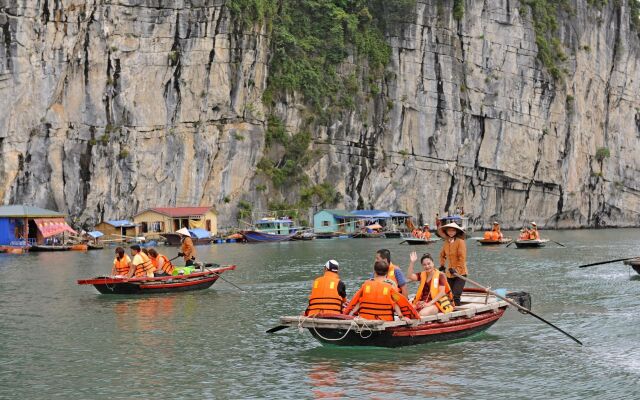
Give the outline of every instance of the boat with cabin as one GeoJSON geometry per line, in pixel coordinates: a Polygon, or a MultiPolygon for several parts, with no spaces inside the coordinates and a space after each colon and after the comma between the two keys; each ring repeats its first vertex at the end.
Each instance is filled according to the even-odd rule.
{"type": "Polygon", "coordinates": [[[226,271],[235,270],[235,265],[211,268],[215,264],[205,264],[201,271],[187,267],[176,267],[176,274],[180,271],[187,273],[181,275],[150,277],[129,278],[121,276],[106,276],[83,280],[78,280],[76,284],[83,285],[92,285],[102,294],[152,294],[189,291],[206,289],[212,286],[218,279],[221,273],[226,271]]]}
{"type": "MultiPolygon", "coordinates": [[[[509,303],[481,289],[466,288],[461,298],[463,304],[456,307],[455,311],[448,313],[441,313],[406,322],[402,320],[389,321],[377,320],[369,320],[344,314],[322,315],[316,317],[300,316],[285,316],[280,318],[281,326],[271,331],[287,327],[307,329],[313,337],[322,343],[340,346],[360,346],[397,347],[460,339],[485,331],[501,318],[508,307],[509,303]]],[[[523,292],[508,292],[505,296],[526,308],[530,308],[530,294],[523,292]]]]}
{"type": "Polygon", "coordinates": [[[280,219],[272,217],[267,217],[257,221],[252,225],[255,229],[251,230],[244,230],[239,232],[243,235],[247,242],[279,242],[292,240],[299,230],[300,232],[300,227],[293,226],[293,221],[288,218],[284,218],[280,219]]]}

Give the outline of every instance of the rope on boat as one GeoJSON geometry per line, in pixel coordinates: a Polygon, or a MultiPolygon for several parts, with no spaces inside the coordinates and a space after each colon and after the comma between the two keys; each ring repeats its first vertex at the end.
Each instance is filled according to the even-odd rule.
{"type": "Polygon", "coordinates": [[[362,339],[367,339],[373,335],[373,332],[364,319],[360,319],[362,326],[360,326],[353,320],[350,321],[350,325],[346,331],[341,337],[337,338],[328,338],[323,336],[317,331],[315,323],[313,323],[313,319],[318,313],[310,316],[300,316],[298,320],[298,328],[299,332],[303,332],[304,329],[303,324],[307,319],[311,319],[312,322],[311,327],[317,336],[324,340],[329,341],[338,341],[342,340],[347,337],[347,336],[352,329],[355,328],[355,332],[359,334],[362,339]],[[366,331],[370,332],[366,337],[362,334],[366,331]]]}

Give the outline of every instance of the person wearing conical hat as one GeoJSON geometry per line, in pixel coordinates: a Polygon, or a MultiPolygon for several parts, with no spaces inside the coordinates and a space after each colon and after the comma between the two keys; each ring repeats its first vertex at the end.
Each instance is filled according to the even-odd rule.
{"type": "Polygon", "coordinates": [[[425,223],[423,229],[422,234],[422,238],[425,240],[430,240],[431,238],[430,228],[428,223],[425,223]]]}
{"type": "Polygon", "coordinates": [[[537,225],[535,222],[531,222],[531,226],[532,226],[531,230],[529,232],[529,239],[532,240],[538,240],[541,238],[537,229],[537,225]]]}
{"type": "Polygon", "coordinates": [[[494,221],[492,230],[493,232],[497,232],[498,236],[498,239],[501,240],[503,239],[503,235],[501,231],[499,223],[496,221],[494,221]]]}
{"type": "Polygon", "coordinates": [[[186,266],[192,266],[195,260],[196,252],[190,233],[187,228],[182,228],[175,232],[182,236],[181,243],[181,249],[177,256],[181,256],[184,258],[186,266]]]}
{"type": "Polygon", "coordinates": [[[442,238],[444,242],[440,254],[440,270],[446,272],[448,282],[453,294],[455,305],[458,306],[461,304],[461,295],[464,289],[465,281],[453,274],[454,272],[465,277],[468,275],[466,261],[466,245],[464,240],[465,232],[460,226],[454,222],[442,226],[437,230],[437,234],[442,238]]]}

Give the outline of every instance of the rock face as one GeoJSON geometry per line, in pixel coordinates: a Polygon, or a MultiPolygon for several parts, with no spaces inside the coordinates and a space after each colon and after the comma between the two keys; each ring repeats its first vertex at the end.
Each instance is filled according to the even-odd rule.
{"type": "MultiPolygon", "coordinates": [[[[338,207],[400,209],[431,221],[436,212],[461,206],[477,225],[487,226],[495,218],[514,228],[531,219],[546,227],[640,226],[640,46],[636,32],[630,30],[628,7],[610,4],[599,10],[579,0],[574,4],[575,14],[563,20],[558,32],[568,57],[564,79],[554,79],[538,61],[535,34],[528,8],[513,0],[466,1],[464,17],[458,22],[441,2],[418,0],[416,20],[388,38],[393,56],[380,94],[359,105],[358,112],[340,114],[324,125],[313,125],[311,149],[319,154],[306,171],[313,183],[332,182],[343,197],[338,207]],[[608,148],[611,155],[600,163],[595,156],[598,148],[608,148]]],[[[260,210],[273,196],[295,197],[296,188],[255,190],[264,179],[255,168],[265,153],[266,110],[261,99],[267,84],[270,37],[265,25],[244,29],[234,21],[223,0],[0,0],[0,197],[3,203],[27,203],[68,212],[75,221],[88,227],[104,219],[129,217],[144,208],[163,205],[213,204],[218,208],[221,225],[234,224],[238,200],[247,200],[260,210]]],[[[303,96],[290,96],[273,108],[292,133],[303,127],[305,107],[303,96]]]]}

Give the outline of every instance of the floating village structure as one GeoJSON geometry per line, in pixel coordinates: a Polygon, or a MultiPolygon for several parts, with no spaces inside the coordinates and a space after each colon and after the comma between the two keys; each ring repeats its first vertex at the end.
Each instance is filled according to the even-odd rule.
{"type": "Polygon", "coordinates": [[[314,215],[313,221],[314,233],[319,234],[328,234],[332,233],[351,234],[355,233],[373,224],[379,224],[384,230],[395,230],[406,222],[411,216],[402,212],[393,212],[378,210],[351,210],[353,211],[330,209],[326,209],[320,211],[314,215]]]}
{"type": "Polygon", "coordinates": [[[48,244],[56,240],[58,236],[68,233],[75,235],[78,233],[68,225],[65,220],[66,215],[58,212],[37,207],[22,205],[8,205],[6,206],[0,206],[0,245],[25,247],[30,246],[48,244]]]}

